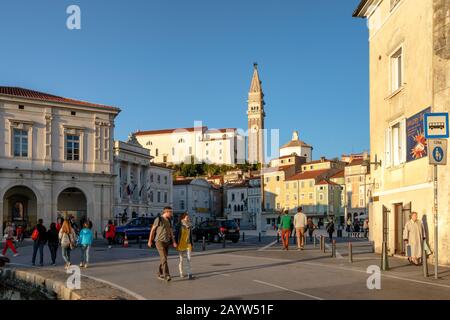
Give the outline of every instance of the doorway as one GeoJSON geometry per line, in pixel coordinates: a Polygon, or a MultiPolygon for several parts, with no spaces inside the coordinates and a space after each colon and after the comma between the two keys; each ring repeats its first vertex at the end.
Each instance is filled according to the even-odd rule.
{"type": "Polygon", "coordinates": [[[406,205],[400,204],[395,204],[395,254],[404,255],[406,250],[404,241],[403,240],[403,232],[405,224],[409,221],[411,212],[411,203],[404,204],[406,205]]]}

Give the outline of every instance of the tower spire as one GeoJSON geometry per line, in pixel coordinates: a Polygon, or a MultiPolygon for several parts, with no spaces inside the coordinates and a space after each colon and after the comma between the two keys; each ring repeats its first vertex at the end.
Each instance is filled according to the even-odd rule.
{"type": "Polygon", "coordinates": [[[261,86],[262,82],[260,80],[258,70],[258,64],[256,61],[253,65],[254,67],[254,71],[253,75],[250,89],[250,93],[257,92],[262,92],[262,90],[261,86]]]}

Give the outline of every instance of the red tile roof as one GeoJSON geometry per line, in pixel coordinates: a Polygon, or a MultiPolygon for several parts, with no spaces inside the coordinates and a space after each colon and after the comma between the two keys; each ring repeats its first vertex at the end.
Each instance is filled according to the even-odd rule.
{"type": "Polygon", "coordinates": [[[350,162],[347,166],[351,166],[362,165],[364,161],[363,159],[354,159],[354,160],[350,162]]]}
{"type": "Polygon", "coordinates": [[[315,185],[333,185],[338,186],[340,185],[331,181],[323,180],[322,180],[315,185]]]}
{"type": "Polygon", "coordinates": [[[321,175],[326,173],[330,170],[328,169],[325,169],[321,170],[315,170],[298,173],[287,179],[285,180],[288,181],[314,179],[315,179],[321,175]]]}
{"type": "MultiPolygon", "coordinates": [[[[148,135],[165,134],[177,132],[193,132],[200,129],[200,127],[190,127],[188,128],[181,128],[161,129],[155,130],[137,131],[135,134],[139,136],[148,135]]],[[[209,134],[219,133],[223,133],[236,132],[237,128],[212,129],[208,129],[207,125],[202,127],[201,128],[202,132],[209,134]]]]}
{"type": "Polygon", "coordinates": [[[28,89],[21,88],[17,87],[8,87],[0,86],[0,95],[10,96],[23,98],[43,101],[50,102],[64,103],[69,104],[83,106],[93,107],[111,110],[113,111],[120,112],[121,110],[116,107],[99,104],[67,98],[62,97],[49,94],[28,89]]]}
{"type": "MultiPolygon", "coordinates": [[[[165,134],[169,133],[180,132],[180,133],[184,131],[190,132],[194,132],[196,129],[200,129],[200,127],[194,128],[196,127],[192,127],[190,128],[178,128],[166,129],[154,130],[142,131],[138,131],[135,133],[137,136],[148,135],[165,134]]],[[[208,129],[206,128],[208,127],[205,126],[201,127],[202,132],[203,132],[208,129]]]]}
{"type": "Polygon", "coordinates": [[[341,170],[339,171],[330,177],[330,179],[339,178],[344,178],[345,176],[345,170],[341,170]]]}

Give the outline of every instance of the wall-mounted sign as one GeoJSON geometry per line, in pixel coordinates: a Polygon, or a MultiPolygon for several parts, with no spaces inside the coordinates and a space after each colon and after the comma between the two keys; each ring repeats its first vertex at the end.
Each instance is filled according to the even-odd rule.
{"type": "Polygon", "coordinates": [[[429,163],[435,165],[446,165],[447,163],[447,140],[443,139],[432,139],[428,140],[429,144],[429,148],[430,152],[429,157],[429,163]]]}
{"type": "Polygon", "coordinates": [[[425,131],[425,137],[428,139],[445,139],[449,138],[449,118],[448,113],[428,113],[424,115],[425,131]]]}
{"type": "Polygon", "coordinates": [[[407,153],[406,158],[407,162],[417,160],[427,156],[427,143],[424,132],[424,116],[431,111],[431,107],[426,109],[411,117],[406,120],[406,127],[407,149],[407,153]]]}

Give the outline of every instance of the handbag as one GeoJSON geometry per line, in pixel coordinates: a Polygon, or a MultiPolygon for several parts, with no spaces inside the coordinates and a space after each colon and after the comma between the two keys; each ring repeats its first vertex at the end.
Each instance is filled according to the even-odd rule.
{"type": "Polygon", "coordinates": [[[424,242],[424,246],[425,254],[428,256],[432,254],[432,252],[428,245],[428,244],[425,240],[424,242]]]}
{"type": "Polygon", "coordinates": [[[406,247],[406,255],[407,257],[411,257],[412,255],[412,249],[410,244],[407,244],[406,247]]]}

